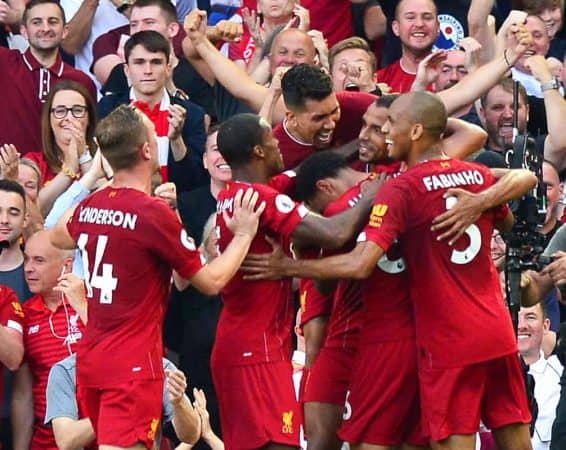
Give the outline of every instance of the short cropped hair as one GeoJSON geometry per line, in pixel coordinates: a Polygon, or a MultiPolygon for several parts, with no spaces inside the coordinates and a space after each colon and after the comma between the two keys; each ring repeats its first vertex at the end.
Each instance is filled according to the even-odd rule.
{"type": "Polygon", "coordinates": [[[240,166],[250,162],[256,145],[262,145],[264,141],[265,135],[271,128],[267,121],[259,116],[251,113],[236,114],[221,124],[218,134],[217,141],[218,149],[226,161],[232,168],[240,166]]]}
{"type": "Polygon", "coordinates": [[[349,167],[347,160],[341,155],[333,151],[320,151],[310,156],[301,163],[297,170],[295,185],[295,195],[298,201],[310,201],[316,192],[316,184],[319,180],[327,178],[336,178],[339,172],[344,169],[349,167]]]}
{"type": "Polygon", "coordinates": [[[336,56],[340,53],[345,50],[352,49],[360,49],[365,51],[369,55],[372,72],[375,72],[377,69],[377,65],[376,58],[374,53],[369,47],[366,41],[360,37],[354,36],[340,41],[333,46],[331,48],[329,52],[329,59],[330,71],[332,72],[334,65],[334,60],[336,56]]]}
{"type": "Polygon", "coordinates": [[[26,196],[25,191],[22,185],[13,180],[3,179],[0,182],[0,191],[7,192],[12,192],[17,194],[22,197],[25,206],[26,200],[26,196]]]}
{"type": "Polygon", "coordinates": [[[169,62],[171,48],[168,40],[158,32],[151,30],[145,30],[133,34],[128,40],[124,46],[124,52],[126,63],[129,63],[129,58],[132,51],[136,46],[140,45],[149,52],[154,53],[163,53],[166,58],[166,62],[169,62]]]}
{"type": "MultiPolygon", "coordinates": [[[[497,86],[501,87],[505,91],[509,93],[513,94],[513,87],[514,83],[512,79],[508,78],[503,78],[497,83],[480,98],[481,105],[484,110],[487,106],[487,100],[490,92],[497,86]]],[[[521,104],[528,105],[528,98],[527,93],[524,87],[520,83],[518,89],[521,104]]]]}
{"type": "Polygon", "coordinates": [[[177,13],[175,5],[169,0],[136,0],[132,6],[132,9],[153,6],[157,6],[163,13],[168,23],[177,22],[177,13]]]}
{"type": "Polygon", "coordinates": [[[320,101],[325,99],[332,94],[333,90],[332,80],[328,74],[321,69],[312,65],[304,64],[300,64],[293,67],[286,72],[282,79],[281,84],[283,96],[285,103],[288,108],[296,111],[300,111],[304,109],[306,101],[311,100],[320,101]]]}
{"type": "Polygon", "coordinates": [[[38,5],[45,4],[53,4],[57,6],[60,12],[63,23],[64,24],[66,23],[66,19],[64,10],[60,4],[58,0],[30,0],[26,5],[23,13],[22,22],[23,25],[26,25],[29,14],[29,11],[33,8],[38,5]]]}
{"type": "Polygon", "coordinates": [[[102,154],[115,172],[122,169],[126,169],[132,167],[138,163],[140,159],[139,152],[140,147],[148,140],[149,136],[145,125],[143,121],[143,113],[128,105],[121,105],[100,121],[96,129],[96,137],[102,154]]]}

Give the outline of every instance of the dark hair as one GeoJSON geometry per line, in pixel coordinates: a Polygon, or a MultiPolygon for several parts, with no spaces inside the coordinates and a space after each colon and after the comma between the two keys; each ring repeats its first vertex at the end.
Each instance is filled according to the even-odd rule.
{"type": "Polygon", "coordinates": [[[0,191],[8,192],[12,192],[17,194],[21,196],[23,200],[25,206],[26,200],[26,196],[25,191],[22,185],[15,181],[6,179],[2,179],[0,182],[0,191]]]}
{"type": "Polygon", "coordinates": [[[526,12],[530,15],[538,15],[546,9],[553,9],[557,7],[560,8],[561,6],[561,0],[520,0],[515,2],[513,9],[517,9],[522,10],[526,12]]]}
{"type": "Polygon", "coordinates": [[[88,116],[88,120],[86,132],[86,143],[91,154],[94,154],[96,147],[94,140],[94,136],[97,122],[96,105],[89,92],[82,84],[69,80],[61,80],[50,91],[45,103],[43,107],[41,119],[43,155],[51,171],[56,173],[60,171],[62,164],[63,152],[56,143],[50,119],[54,98],[57,93],[63,91],[74,91],[79,93],[85,100],[88,116]]]}
{"type": "Polygon", "coordinates": [[[168,23],[177,22],[177,13],[175,5],[168,0],[137,0],[132,4],[132,9],[145,7],[152,6],[157,6],[163,13],[168,23]]]}
{"type": "Polygon", "coordinates": [[[315,153],[303,161],[298,168],[295,183],[295,196],[298,201],[309,201],[316,194],[316,183],[320,180],[326,178],[336,178],[339,172],[344,169],[349,167],[348,163],[343,156],[333,151],[326,150],[315,153]]]}
{"type": "MultiPolygon", "coordinates": [[[[489,89],[480,99],[481,105],[484,110],[487,106],[487,100],[490,93],[495,87],[499,86],[505,91],[509,93],[513,94],[513,87],[514,83],[511,78],[502,78],[499,82],[489,89]]],[[[528,105],[528,100],[527,93],[524,87],[519,83],[519,97],[522,103],[526,106],[528,105]]]]}
{"type": "Polygon", "coordinates": [[[121,105],[99,122],[96,131],[96,137],[102,153],[114,171],[130,168],[137,164],[140,158],[139,153],[140,148],[148,139],[148,135],[146,127],[143,121],[143,113],[128,105],[121,105]]]}
{"type": "Polygon", "coordinates": [[[171,48],[168,40],[158,32],[151,30],[145,30],[132,34],[124,46],[124,52],[126,63],[128,65],[130,55],[134,47],[140,45],[149,52],[154,53],[163,53],[166,58],[166,62],[169,62],[171,48]]]}
{"type": "Polygon", "coordinates": [[[53,4],[57,6],[60,12],[63,23],[64,24],[66,23],[66,19],[64,10],[60,4],[58,0],[30,0],[26,5],[23,14],[22,20],[22,24],[25,26],[27,23],[28,16],[31,9],[38,5],[45,4],[53,4]]]}
{"type": "Polygon", "coordinates": [[[265,134],[270,128],[269,124],[263,119],[257,115],[248,113],[234,115],[221,124],[218,134],[217,141],[218,149],[226,161],[232,168],[246,164],[250,161],[256,145],[261,145],[264,141],[265,134]]]}
{"type": "Polygon", "coordinates": [[[394,101],[398,98],[399,98],[400,94],[386,94],[388,95],[383,95],[377,98],[375,102],[375,107],[389,108],[394,101]]]}
{"type": "Polygon", "coordinates": [[[283,96],[286,106],[290,109],[297,111],[303,110],[307,100],[322,101],[332,94],[333,90],[332,80],[329,75],[319,68],[315,66],[306,64],[300,64],[293,67],[286,72],[282,79],[281,84],[283,96]]]}
{"type": "Polygon", "coordinates": [[[331,47],[329,54],[329,58],[330,71],[332,72],[334,64],[334,60],[338,54],[346,50],[351,49],[359,49],[364,51],[368,54],[370,61],[372,71],[375,72],[377,69],[377,65],[376,58],[374,53],[369,47],[366,41],[359,37],[355,36],[340,41],[331,47]]]}

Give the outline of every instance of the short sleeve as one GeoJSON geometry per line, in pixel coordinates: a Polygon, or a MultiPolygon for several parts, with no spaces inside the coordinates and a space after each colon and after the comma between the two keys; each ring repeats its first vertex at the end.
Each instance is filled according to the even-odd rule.
{"type": "Polygon", "coordinates": [[[276,232],[285,238],[290,238],[292,233],[308,212],[306,207],[295,202],[288,196],[280,193],[270,188],[269,191],[265,191],[260,199],[266,201],[266,207],[261,218],[261,225],[271,230],[276,232]]]}
{"type": "Polygon", "coordinates": [[[0,325],[13,329],[23,334],[24,312],[22,306],[20,303],[16,294],[12,289],[6,286],[0,286],[0,325]]]}
{"type": "Polygon", "coordinates": [[[54,419],[58,417],[68,417],[75,420],[79,419],[77,402],[76,397],[76,385],[75,380],[71,379],[69,372],[60,364],[55,364],[50,371],[48,379],[46,395],[47,403],[45,419],[44,423],[49,424],[54,419]]]}

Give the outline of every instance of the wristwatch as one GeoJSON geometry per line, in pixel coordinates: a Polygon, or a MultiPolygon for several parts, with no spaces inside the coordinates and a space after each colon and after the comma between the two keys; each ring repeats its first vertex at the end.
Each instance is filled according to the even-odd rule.
{"type": "Polygon", "coordinates": [[[120,13],[124,13],[127,9],[133,5],[134,1],[132,0],[125,0],[115,9],[120,13]]]}
{"type": "Polygon", "coordinates": [[[558,79],[556,78],[552,78],[551,81],[547,82],[548,83],[541,84],[541,88],[542,92],[545,92],[551,90],[559,89],[560,87],[560,83],[558,79]]]}

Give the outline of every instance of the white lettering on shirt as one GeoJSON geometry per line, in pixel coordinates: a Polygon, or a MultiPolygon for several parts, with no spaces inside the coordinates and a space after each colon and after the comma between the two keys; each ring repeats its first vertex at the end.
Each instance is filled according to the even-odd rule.
{"type": "Polygon", "coordinates": [[[460,186],[477,184],[475,185],[484,185],[484,180],[483,175],[477,170],[467,170],[461,172],[440,174],[423,177],[422,181],[427,191],[434,191],[440,189],[446,189],[460,186]]]}
{"type": "Polygon", "coordinates": [[[125,213],[119,210],[105,209],[90,207],[81,208],[78,221],[84,223],[94,223],[100,225],[110,225],[134,231],[137,223],[137,214],[125,213]]]}

